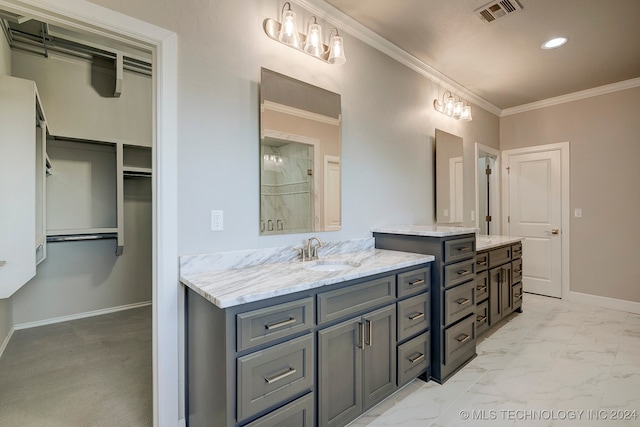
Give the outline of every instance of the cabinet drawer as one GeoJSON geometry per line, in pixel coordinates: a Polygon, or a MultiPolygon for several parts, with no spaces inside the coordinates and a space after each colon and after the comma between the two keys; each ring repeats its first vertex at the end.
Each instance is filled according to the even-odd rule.
{"type": "Polygon", "coordinates": [[[315,415],[314,406],[314,394],[310,393],[246,425],[245,427],[313,427],[315,415]]]}
{"type": "Polygon", "coordinates": [[[512,245],[511,244],[512,255],[512,259],[519,258],[522,256],[522,243],[517,243],[512,245]]]}
{"type": "Polygon", "coordinates": [[[522,258],[518,258],[512,262],[512,285],[522,281],[522,258]]]}
{"type": "Polygon", "coordinates": [[[477,336],[478,336],[485,332],[488,328],[489,324],[488,319],[489,321],[489,311],[488,300],[479,304],[476,308],[475,317],[476,315],[476,332],[477,336]]]}
{"type": "Polygon", "coordinates": [[[512,287],[513,297],[513,308],[514,310],[522,306],[522,300],[523,296],[522,283],[517,283],[512,287]]]}
{"type": "Polygon", "coordinates": [[[488,252],[484,252],[480,253],[476,253],[476,271],[478,272],[486,270],[488,267],[488,261],[489,257],[488,252]]]}
{"type": "Polygon", "coordinates": [[[448,240],[444,242],[443,262],[447,263],[465,259],[475,255],[475,236],[465,238],[448,240]]]}
{"type": "Polygon", "coordinates": [[[510,261],[511,259],[511,246],[506,246],[500,248],[489,251],[489,268],[492,268],[510,261]]]}
{"type": "Polygon", "coordinates": [[[473,279],[475,275],[475,259],[471,257],[471,259],[450,265],[444,267],[444,288],[448,288],[457,284],[473,279]]]}
{"type": "Polygon", "coordinates": [[[398,327],[398,341],[401,341],[428,328],[430,324],[430,291],[410,298],[406,300],[399,302],[397,312],[398,319],[397,323],[398,327]]]}
{"type": "Polygon", "coordinates": [[[475,281],[476,285],[476,291],[475,295],[478,302],[482,301],[488,298],[489,278],[488,271],[484,271],[478,274],[477,272],[475,281]]]}
{"type": "Polygon", "coordinates": [[[283,337],[312,328],[314,324],[314,311],[313,297],[300,300],[239,314],[236,317],[236,334],[238,351],[250,348],[283,337]]]}
{"type": "Polygon", "coordinates": [[[428,290],[430,289],[431,279],[431,267],[428,267],[405,273],[398,274],[398,296],[399,298],[428,290]]]}
{"type": "Polygon", "coordinates": [[[475,324],[476,320],[475,316],[470,316],[458,324],[449,328],[444,331],[444,364],[446,365],[453,364],[468,351],[475,348],[475,324]]]}
{"type": "Polygon", "coordinates": [[[467,283],[454,288],[449,289],[445,291],[444,302],[444,326],[451,324],[468,315],[475,312],[476,299],[475,298],[475,281],[471,281],[467,283]]]}
{"type": "Polygon", "coordinates": [[[397,355],[398,365],[398,386],[402,386],[422,374],[430,366],[430,332],[428,331],[399,346],[397,355]]]}
{"type": "Polygon", "coordinates": [[[331,291],[318,294],[317,303],[318,319],[318,323],[322,323],[348,316],[388,302],[392,302],[395,298],[395,275],[331,291]]]}
{"type": "Polygon", "coordinates": [[[299,393],[312,388],[314,380],[314,342],[312,334],[282,343],[237,359],[237,419],[241,420],[279,403],[299,393]]]}

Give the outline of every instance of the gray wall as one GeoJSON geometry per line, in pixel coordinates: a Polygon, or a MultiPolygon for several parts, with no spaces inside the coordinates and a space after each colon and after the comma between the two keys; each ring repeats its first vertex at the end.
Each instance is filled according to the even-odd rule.
{"type": "Polygon", "coordinates": [[[500,125],[501,150],[569,141],[571,161],[570,165],[571,261],[571,291],[636,302],[640,302],[640,297],[637,244],[640,240],[640,228],[637,224],[640,207],[640,192],[637,187],[640,180],[640,121],[638,115],[638,106],[640,102],[640,87],[550,107],[501,118],[500,125]],[[574,218],[574,208],[582,208],[583,218],[574,218]]]}
{"type": "MultiPolygon", "coordinates": [[[[434,220],[434,202],[433,139],[436,128],[464,137],[466,154],[472,157],[474,141],[489,145],[497,144],[499,137],[499,118],[474,106],[474,120],[468,123],[455,121],[433,110],[433,100],[444,92],[438,85],[350,36],[347,28],[339,28],[345,40],[347,64],[331,66],[273,41],[264,34],[263,19],[279,17],[282,1],[224,0],[213,2],[167,0],[160,8],[151,0],[132,2],[113,0],[93,0],[98,4],[172,30],[178,34],[178,72],[179,254],[186,254],[298,244],[309,235],[259,236],[259,139],[258,128],[260,67],[265,67],[340,94],[342,98],[343,129],[342,134],[343,164],[343,227],[341,231],[322,233],[320,238],[331,241],[371,236],[370,227],[378,225],[404,223],[432,224],[434,220]],[[210,232],[210,212],[213,208],[225,210],[224,232],[210,232]]],[[[470,171],[468,178],[472,192],[473,175],[470,171]]],[[[302,8],[292,4],[299,14],[304,15],[302,8]]]]}
{"type": "MultiPolygon", "coordinates": [[[[10,298],[13,324],[17,325],[137,303],[150,301],[152,288],[151,183],[149,179],[125,179],[125,247],[123,256],[115,256],[116,240],[55,243],[48,244],[47,259],[38,266],[36,276],[10,298]]],[[[101,97],[91,63],[53,54],[48,59],[18,52],[12,52],[12,75],[36,81],[52,133],[94,139],[122,139],[151,143],[151,78],[128,72],[124,73],[124,91],[120,98],[101,97]]],[[[63,215],[73,218],[75,212],[69,211],[63,215]]],[[[56,197],[49,190],[48,197],[56,197]]]]}

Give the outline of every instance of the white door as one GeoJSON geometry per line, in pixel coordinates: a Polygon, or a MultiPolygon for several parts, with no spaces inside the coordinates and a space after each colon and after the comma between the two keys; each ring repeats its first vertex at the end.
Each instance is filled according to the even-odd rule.
{"type": "Polygon", "coordinates": [[[508,235],[524,237],[523,244],[523,291],[554,297],[562,297],[562,225],[563,221],[562,210],[563,195],[561,149],[553,149],[545,151],[516,153],[506,156],[508,203],[508,235]]]}

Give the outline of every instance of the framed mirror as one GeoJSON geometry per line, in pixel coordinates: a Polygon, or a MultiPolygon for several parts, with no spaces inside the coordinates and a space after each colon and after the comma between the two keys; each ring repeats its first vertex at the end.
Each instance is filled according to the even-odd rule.
{"type": "Polygon", "coordinates": [[[463,178],[464,174],[463,155],[463,139],[459,137],[437,129],[435,130],[436,186],[436,222],[439,224],[463,223],[464,219],[463,210],[463,178]]]}
{"type": "Polygon", "coordinates": [[[260,91],[260,222],[259,227],[261,235],[332,231],[341,229],[341,102],[340,95],[264,68],[262,68],[260,91]]]}

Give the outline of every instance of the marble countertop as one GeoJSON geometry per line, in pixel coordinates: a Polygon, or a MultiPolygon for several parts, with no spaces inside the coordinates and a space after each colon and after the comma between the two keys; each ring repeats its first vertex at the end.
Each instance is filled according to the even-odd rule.
{"type": "Polygon", "coordinates": [[[478,232],[479,228],[457,226],[459,227],[450,226],[432,225],[427,226],[425,225],[401,225],[399,226],[390,226],[376,227],[372,228],[372,232],[386,233],[391,234],[414,235],[420,236],[441,237],[453,236],[478,232]]]}
{"type": "Polygon", "coordinates": [[[340,271],[316,271],[308,270],[303,266],[312,262],[289,261],[247,266],[242,268],[231,268],[199,272],[185,273],[181,272],[180,281],[187,286],[220,308],[224,308],[337,283],[434,261],[434,256],[371,248],[367,250],[319,257],[323,262],[338,261],[347,261],[361,264],[357,267],[340,271]]]}
{"type": "Polygon", "coordinates": [[[479,251],[485,250],[509,244],[520,242],[524,239],[523,237],[511,236],[483,235],[479,235],[476,239],[476,250],[479,251]]]}

